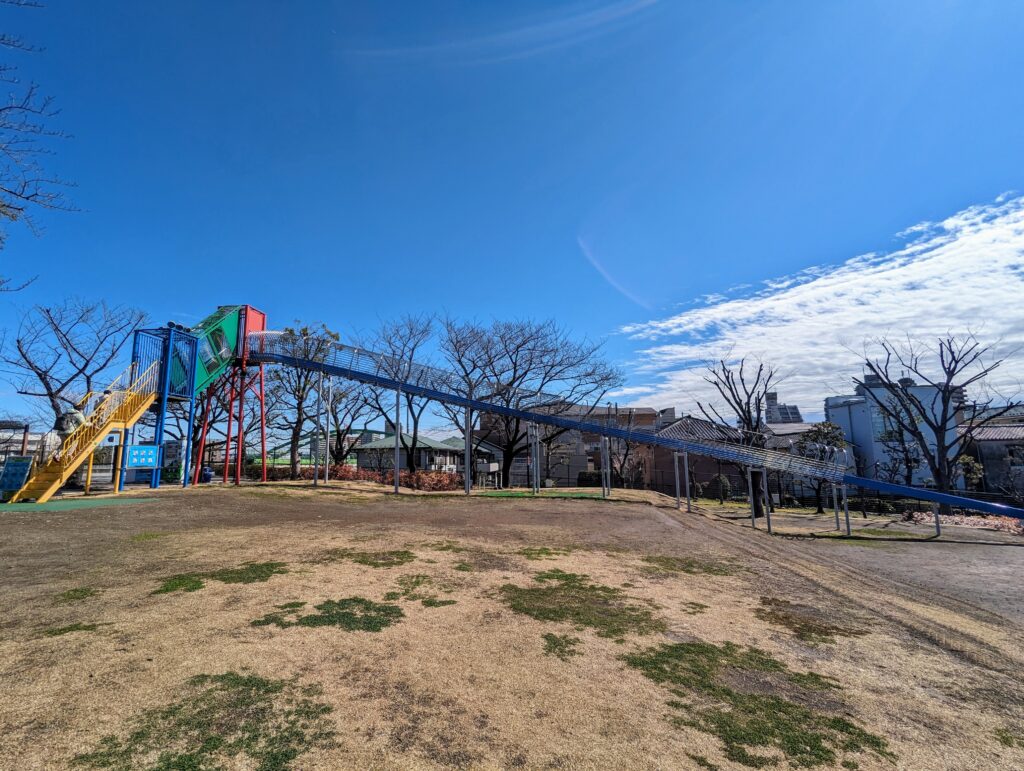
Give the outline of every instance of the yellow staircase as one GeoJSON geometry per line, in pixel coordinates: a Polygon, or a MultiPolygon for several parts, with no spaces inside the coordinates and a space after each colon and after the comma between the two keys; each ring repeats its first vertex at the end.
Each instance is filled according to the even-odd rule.
{"type": "Polygon", "coordinates": [[[135,378],[134,365],[120,375],[102,395],[89,394],[82,401],[86,411],[85,421],[66,438],[57,452],[39,466],[23,487],[11,498],[11,502],[34,500],[39,503],[44,503],[57,492],[91,455],[102,440],[112,431],[130,428],[142,417],[156,399],[160,362],[155,362],[143,373],[135,378]]]}

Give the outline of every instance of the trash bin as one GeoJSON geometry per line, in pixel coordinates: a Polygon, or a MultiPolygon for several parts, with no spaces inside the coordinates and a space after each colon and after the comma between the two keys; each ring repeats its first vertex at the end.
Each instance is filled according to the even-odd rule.
{"type": "Polygon", "coordinates": [[[209,483],[212,481],[214,473],[212,468],[208,466],[203,466],[201,473],[201,483],[209,483]]]}

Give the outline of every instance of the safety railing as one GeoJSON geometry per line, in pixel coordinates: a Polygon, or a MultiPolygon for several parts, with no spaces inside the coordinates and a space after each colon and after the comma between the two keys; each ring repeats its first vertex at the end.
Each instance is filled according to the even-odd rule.
{"type": "Polygon", "coordinates": [[[62,468],[75,461],[84,450],[92,446],[107,429],[111,421],[124,420],[136,413],[148,399],[156,393],[161,362],[154,362],[140,375],[135,377],[135,364],[119,376],[104,393],[103,397],[85,418],[85,422],[80,425],[68,435],[50,461],[62,468]],[[127,377],[128,385],[122,385],[127,377]]]}
{"type": "Polygon", "coordinates": [[[248,345],[250,360],[275,362],[336,373],[382,387],[397,388],[435,400],[487,412],[515,417],[530,422],[605,436],[621,440],[659,446],[681,452],[690,452],[745,466],[770,469],[798,475],[840,481],[845,471],[836,458],[818,459],[746,445],[695,438],[675,438],[658,435],[638,428],[622,428],[567,415],[561,408],[567,401],[557,395],[535,392],[511,393],[507,390],[470,397],[459,394],[458,380],[454,373],[406,361],[325,339],[308,340],[281,332],[258,332],[249,334],[248,345]],[[500,392],[501,403],[490,402],[500,392]]]}

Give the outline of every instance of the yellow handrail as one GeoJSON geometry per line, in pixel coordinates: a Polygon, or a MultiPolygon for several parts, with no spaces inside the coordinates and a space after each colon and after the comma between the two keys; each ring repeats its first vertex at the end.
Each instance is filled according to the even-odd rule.
{"type": "Polygon", "coordinates": [[[124,376],[134,370],[134,364],[112,383],[108,393],[87,416],[87,420],[66,437],[57,453],[51,460],[59,463],[62,467],[75,459],[82,450],[93,444],[112,419],[119,418],[123,420],[134,414],[146,399],[156,392],[159,372],[159,362],[154,362],[141,376],[134,378],[126,388],[114,389],[124,376]]]}

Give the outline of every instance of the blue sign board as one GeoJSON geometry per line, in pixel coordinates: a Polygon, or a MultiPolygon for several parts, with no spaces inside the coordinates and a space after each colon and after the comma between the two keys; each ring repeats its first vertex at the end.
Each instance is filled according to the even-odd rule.
{"type": "Polygon", "coordinates": [[[127,462],[127,468],[156,468],[158,465],[159,453],[159,447],[155,445],[132,445],[127,448],[128,455],[127,462]]]}
{"type": "Polygon", "coordinates": [[[31,470],[33,460],[31,456],[9,456],[6,460],[0,473],[0,491],[7,492],[16,492],[24,486],[31,470]]]}

